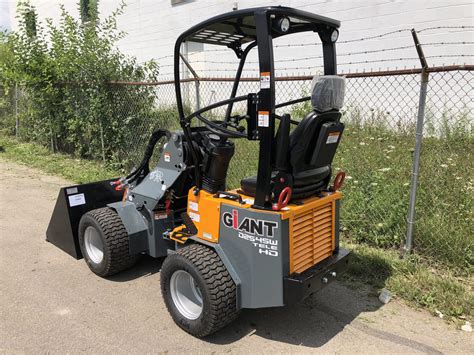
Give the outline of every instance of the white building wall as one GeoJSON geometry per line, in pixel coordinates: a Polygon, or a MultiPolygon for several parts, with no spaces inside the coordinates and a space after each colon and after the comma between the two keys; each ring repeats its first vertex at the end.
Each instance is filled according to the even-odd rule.
{"type": "MultiPolygon", "coordinates": [[[[188,1],[173,6],[170,0],[128,0],[124,14],[119,19],[119,29],[129,33],[118,45],[124,53],[138,57],[139,62],[155,58],[162,66],[161,73],[165,76],[170,76],[174,42],[178,35],[189,27],[212,16],[229,11],[236,5],[240,9],[251,7],[271,5],[281,5],[293,7],[337,19],[342,22],[339,41],[343,41],[380,34],[400,29],[408,29],[413,27],[418,30],[430,27],[445,26],[474,26],[474,2],[467,0],[435,0],[431,1],[411,0],[401,1],[389,0],[343,1],[331,0],[290,0],[282,2],[249,0],[235,1],[200,0],[188,1]]],[[[390,69],[419,66],[418,60],[409,58],[416,58],[416,50],[412,48],[370,54],[346,55],[350,53],[411,45],[413,43],[409,30],[377,39],[338,45],[339,72],[369,70],[390,69]],[[370,61],[370,63],[349,64],[347,63],[370,61]],[[385,60],[381,62],[371,62],[376,60],[385,60]]],[[[474,45],[459,44],[457,45],[435,45],[425,46],[425,53],[428,57],[463,54],[461,56],[438,58],[428,58],[429,65],[473,63],[474,45]]],[[[421,43],[444,42],[474,42],[474,32],[472,27],[464,30],[444,28],[425,31],[420,34],[421,43]]],[[[309,61],[283,62],[277,65],[277,69],[290,68],[286,70],[279,70],[279,74],[310,73],[318,72],[316,65],[320,63],[313,59],[309,61]]],[[[276,58],[284,59],[305,57],[318,54],[319,47],[314,46],[278,48],[275,54],[276,58]]],[[[45,0],[30,0],[37,8],[41,21],[48,17],[57,20],[60,12],[58,2],[45,0]]],[[[235,67],[225,64],[216,65],[196,63],[196,68],[205,70],[200,74],[211,75],[213,68],[221,69],[213,74],[231,75],[223,70],[235,67]]],[[[119,0],[99,0],[99,12],[102,17],[106,16],[118,6],[119,0]]],[[[286,37],[277,43],[307,43],[313,40],[313,34],[307,33],[296,38],[286,37]]],[[[234,60],[234,56],[211,52],[207,59],[222,62],[234,60]]],[[[62,0],[65,10],[78,15],[77,0],[62,0]]],[[[14,17],[15,1],[10,2],[10,16],[13,30],[17,23],[14,17]]],[[[205,59],[204,55],[190,55],[191,61],[205,59]]]]}

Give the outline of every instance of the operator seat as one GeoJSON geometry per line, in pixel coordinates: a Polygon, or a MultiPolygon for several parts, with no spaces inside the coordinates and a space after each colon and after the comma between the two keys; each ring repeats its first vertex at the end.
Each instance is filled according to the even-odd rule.
{"type": "MultiPolygon", "coordinates": [[[[343,106],[345,87],[345,79],[339,76],[328,75],[313,77],[311,101],[313,109],[297,126],[290,134],[290,115],[285,115],[281,118],[279,128],[275,138],[276,153],[272,170],[272,187],[274,183],[274,179],[281,171],[292,175],[292,199],[299,199],[318,194],[327,188],[331,178],[331,165],[345,126],[340,122],[341,114],[340,110],[343,106]]],[[[257,180],[256,176],[241,179],[241,189],[244,194],[255,197],[257,188],[257,180]]]]}

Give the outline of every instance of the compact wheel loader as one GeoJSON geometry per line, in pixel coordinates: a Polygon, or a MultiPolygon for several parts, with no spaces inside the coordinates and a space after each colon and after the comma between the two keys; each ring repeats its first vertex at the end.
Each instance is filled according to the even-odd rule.
{"type": "Polygon", "coordinates": [[[344,78],[337,76],[335,43],[338,37],[339,21],[286,7],[263,7],[235,11],[211,18],[187,30],[177,39],[174,52],[174,71],[177,106],[181,130],[174,132],[158,129],[151,136],[142,161],[129,175],[119,179],[66,187],[61,189],[47,232],[47,240],[78,259],[83,257],[91,270],[103,278],[132,267],[140,255],[146,254],[156,258],[166,257],[161,269],[161,291],[169,312],[178,326],[196,337],[203,337],[218,330],[236,318],[242,309],[285,306],[299,301],[334,281],[347,266],[349,252],[339,247],[339,211],[341,194],[338,190],[344,180],[344,173],[339,173],[330,187],[332,174],[331,165],[345,126],[340,122],[345,86],[344,78]],[[228,48],[240,59],[230,98],[185,115],[180,82],[180,46],[189,40],[228,48]],[[306,31],[317,33],[323,45],[324,75],[314,80],[311,96],[276,104],[273,50],[273,38],[306,31]],[[234,138],[259,142],[257,175],[242,179],[240,188],[226,191],[226,179],[229,163],[235,151],[234,138]],[[247,54],[256,46],[258,52],[261,89],[256,93],[236,97],[247,54]],[[290,114],[277,115],[275,110],[310,99],[313,109],[299,122],[291,119],[290,114]],[[150,168],[150,159],[159,140],[164,141],[157,167],[150,168]],[[247,113],[235,115],[233,105],[239,102],[247,103],[247,113]],[[226,109],[219,120],[206,114],[219,106],[226,109]]]}

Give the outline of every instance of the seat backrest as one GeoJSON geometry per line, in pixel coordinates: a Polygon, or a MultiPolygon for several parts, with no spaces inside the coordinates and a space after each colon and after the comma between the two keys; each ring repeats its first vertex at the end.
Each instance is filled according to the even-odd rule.
{"type": "Polygon", "coordinates": [[[293,131],[290,136],[289,151],[289,160],[293,174],[306,170],[320,167],[331,164],[344,127],[339,121],[342,114],[338,111],[343,107],[345,84],[345,78],[338,76],[321,76],[313,78],[313,86],[311,100],[313,109],[298,125],[293,131]]]}

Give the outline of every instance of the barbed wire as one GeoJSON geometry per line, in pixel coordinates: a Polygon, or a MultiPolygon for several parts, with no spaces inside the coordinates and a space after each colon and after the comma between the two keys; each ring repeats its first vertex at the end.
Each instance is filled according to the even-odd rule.
{"type": "Polygon", "coordinates": [[[474,43],[474,41],[460,41],[458,42],[439,42],[423,43],[420,45],[424,46],[441,45],[473,45],[474,43]]]}
{"type": "MultiPolygon", "coordinates": [[[[338,57],[367,54],[386,52],[400,50],[411,49],[415,49],[415,45],[407,45],[401,46],[388,48],[360,51],[342,53],[338,53],[338,57]]],[[[438,42],[424,43],[421,45],[426,46],[449,45],[473,45],[474,41],[455,41],[451,42],[438,42]]],[[[323,58],[322,54],[317,56],[313,56],[294,59],[289,59],[275,60],[275,62],[280,61],[296,61],[310,59],[318,59],[323,58]]],[[[189,55],[194,55],[201,54],[214,51],[205,51],[192,53],[189,55]]],[[[205,62],[204,60],[193,61],[193,63],[205,62]]],[[[247,61],[247,63],[257,63],[259,62],[253,61],[247,61]]],[[[216,64],[224,62],[221,61],[216,61],[216,64]]],[[[296,46],[299,44],[288,45],[291,46],[296,46]]],[[[228,64],[234,63],[236,62],[228,62],[228,64]]],[[[230,53],[227,50],[225,54],[230,53]]]]}
{"type": "MultiPolygon", "coordinates": [[[[419,57],[404,57],[400,58],[393,58],[381,59],[371,60],[359,61],[342,63],[338,63],[338,65],[346,65],[365,64],[372,63],[387,62],[394,61],[415,60],[419,61],[419,57]]],[[[425,58],[450,58],[467,57],[471,57],[471,55],[463,54],[451,54],[449,55],[439,55],[425,56],[425,58]]]]}
{"type": "Polygon", "coordinates": [[[369,40],[381,38],[389,35],[404,32],[411,31],[411,29],[407,28],[403,28],[405,29],[400,29],[392,31],[391,31],[377,35],[365,37],[362,37],[350,40],[340,41],[336,42],[339,44],[351,43],[356,42],[369,40]]]}
{"type": "MultiPolygon", "coordinates": [[[[402,46],[389,48],[370,50],[353,52],[343,53],[338,54],[339,57],[360,55],[378,53],[389,52],[399,50],[411,49],[415,49],[414,45],[408,45],[406,46],[402,46]]],[[[297,58],[279,59],[274,60],[275,63],[282,62],[296,62],[315,59],[322,59],[323,57],[321,54],[316,56],[309,56],[297,58]]],[[[423,46],[450,45],[473,45],[474,42],[464,41],[460,41],[456,42],[440,42],[424,43],[423,46]]],[[[207,60],[203,59],[201,60],[191,61],[191,64],[199,64],[203,63],[210,64],[233,64],[235,65],[237,61],[225,61],[207,60]]],[[[258,61],[247,61],[246,64],[258,64],[258,61]]],[[[169,66],[173,66],[173,64],[169,64],[167,65],[163,65],[163,67],[169,66]]]]}
{"type": "MultiPolygon", "coordinates": [[[[338,41],[337,44],[343,44],[369,40],[381,38],[393,34],[405,32],[412,30],[408,28],[401,29],[395,30],[372,36],[362,37],[357,38],[349,40],[342,41],[338,41]]],[[[420,33],[437,29],[474,29],[474,26],[466,25],[459,26],[436,26],[420,29],[415,32],[420,33]]],[[[314,46],[321,44],[318,42],[312,42],[308,43],[299,43],[281,44],[277,44],[273,47],[275,48],[302,47],[309,46],[314,46]]],[[[423,44],[424,46],[429,45],[438,45],[461,44],[474,44],[474,42],[468,41],[463,41],[459,42],[436,42],[423,44]]],[[[230,49],[226,48],[224,49],[214,49],[198,52],[188,53],[188,56],[192,56],[204,53],[210,52],[214,53],[219,52],[223,52],[228,53],[230,49]]],[[[174,57],[174,55],[167,55],[159,57],[153,58],[155,60],[165,59],[174,57]]],[[[401,49],[404,48],[410,48],[413,46],[404,46],[400,47],[396,47],[393,50],[397,48],[401,49]]],[[[345,54],[338,54],[339,56],[346,55],[352,55],[352,53],[345,54]]],[[[376,49],[375,51],[366,53],[375,53],[376,49]]],[[[361,52],[361,54],[366,54],[365,52],[361,52]]],[[[387,49],[385,50],[391,50],[393,49],[387,49]]]]}
{"type": "Polygon", "coordinates": [[[437,29],[466,29],[466,28],[470,29],[474,29],[474,26],[466,25],[463,25],[459,26],[438,26],[430,27],[418,30],[416,30],[417,33],[421,33],[423,32],[432,30],[437,29]]]}
{"type": "MultiPolygon", "coordinates": [[[[408,49],[415,49],[414,45],[407,45],[409,46],[404,46],[382,49],[368,50],[364,51],[343,53],[338,54],[339,57],[344,56],[349,56],[356,55],[377,53],[384,52],[399,50],[408,49]]],[[[274,62],[294,62],[315,59],[322,59],[323,57],[321,54],[316,56],[310,56],[297,58],[281,59],[275,59],[274,62]]],[[[226,64],[235,64],[235,61],[225,61],[197,60],[190,63],[194,64],[201,63],[226,64]]],[[[247,61],[246,64],[253,64],[258,63],[258,61],[247,61]]]]}
{"type": "MultiPolygon", "coordinates": [[[[398,61],[417,61],[420,59],[417,57],[399,57],[395,58],[391,58],[379,59],[368,60],[354,61],[344,62],[338,63],[339,66],[348,65],[368,64],[373,63],[400,62],[398,61]]],[[[276,67],[274,71],[294,71],[313,70],[324,67],[321,65],[316,65],[312,66],[285,67],[276,67]]],[[[197,69],[195,68],[196,71],[201,72],[216,72],[235,73],[236,69],[234,68],[207,68],[197,69]]],[[[471,55],[465,54],[448,54],[444,55],[438,55],[424,56],[428,59],[441,58],[455,58],[472,57],[471,55]]],[[[258,72],[258,68],[244,68],[242,72],[258,72]]]]}
{"type": "MultiPolygon", "coordinates": [[[[406,29],[400,29],[372,36],[356,38],[356,39],[342,41],[338,41],[337,44],[342,44],[368,40],[380,38],[391,34],[399,33],[407,31],[411,31],[411,29],[404,28],[406,29]]],[[[321,45],[321,43],[317,42],[310,42],[308,43],[300,43],[280,44],[276,44],[272,47],[276,48],[297,47],[299,47],[317,45],[321,45]]],[[[208,52],[220,52],[229,51],[226,49],[213,49],[211,50],[206,51],[208,52]]]]}
{"type": "Polygon", "coordinates": [[[469,54],[448,54],[444,55],[439,55],[425,56],[425,58],[451,58],[466,57],[470,57],[472,58],[473,56],[469,54]]]}
{"type": "MultiPolygon", "coordinates": [[[[237,61],[223,60],[207,60],[203,59],[197,60],[192,60],[192,57],[199,54],[204,55],[209,53],[216,54],[229,54],[229,48],[223,49],[207,50],[200,52],[187,53],[192,65],[199,64],[203,64],[236,65],[237,61]]],[[[406,45],[402,46],[339,53],[337,57],[347,57],[370,54],[400,51],[414,49],[414,45],[406,45]]],[[[394,58],[389,58],[373,59],[354,61],[339,62],[338,65],[343,66],[348,66],[364,64],[409,61],[419,60],[417,57],[411,57],[401,56],[394,58]]],[[[337,43],[350,43],[360,41],[366,41],[380,38],[402,32],[411,31],[410,29],[404,28],[372,36],[362,37],[350,40],[342,41],[337,43]]],[[[313,55],[297,58],[289,58],[275,59],[275,63],[283,63],[290,64],[318,59],[322,59],[323,55],[313,55]]],[[[441,41],[437,42],[428,42],[421,45],[425,47],[434,46],[474,45],[474,41],[441,41]]],[[[432,31],[439,29],[474,29],[474,26],[460,25],[462,26],[435,26],[422,29],[416,32],[432,31]]],[[[235,73],[236,67],[230,68],[217,68],[213,69],[209,68],[197,69],[198,72],[206,72],[235,73]]],[[[447,54],[426,56],[426,58],[461,58],[472,57],[472,54],[447,54]]],[[[321,66],[315,65],[316,66],[292,67],[275,68],[276,71],[286,71],[313,70],[321,66]]],[[[290,44],[283,44],[274,46],[278,48],[302,47],[310,45],[320,45],[320,43],[294,43],[290,44]]],[[[171,54],[152,59],[157,61],[172,58],[175,56],[171,54]]],[[[170,68],[175,65],[172,63],[159,65],[160,68],[170,68]]],[[[254,65],[260,63],[255,60],[248,60],[245,65],[254,65]]],[[[255,72],[258,68],[244,68],[242,72],[255,72]]]]}

